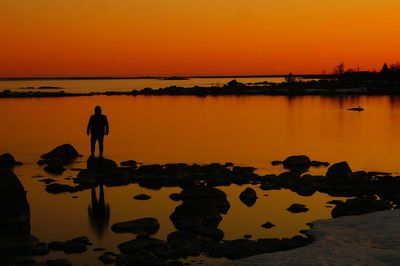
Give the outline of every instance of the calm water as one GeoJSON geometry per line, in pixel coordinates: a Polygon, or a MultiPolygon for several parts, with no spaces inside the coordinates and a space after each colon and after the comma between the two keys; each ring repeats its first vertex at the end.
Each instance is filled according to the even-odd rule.
{"type": "MultiPolygon", "coordinates": [[[[25,165],[14,169],[25,187],[31,207],[31,217],[32,233],[42,241],[66,240],[83,235],[88,236],[95,246],[117,251],[117,244],[134,238],[129,234],[114,234],[109,228],[113,223],[150,216],[158,219],[161,226],[156,238],[165,239],[168,234],[175,230],[169,216],[180,203],[169,200],[168,195],[173,192],[179,192],[180,188],[164,188],[160,190],[151,190],[132,185],[121,187],[105,188],[105,197],[111,209],[109,225],[102,230],[95,230],[88,217],[91,192],[85,191],[73,194],[52,195],[44,191],[44,185],[31,176],[38,174],[48,176],[36,163],[40,155],[63,143],[72,143],[83,156],[82,162],[86,161],[89,150],[89,140],[85,133],[87,121],[95,105],[101,105],[110,122],[110,134],[106,139],[105,156],[118,162],[131,159],[146,163],[171,163],[178,162],[193,163],[232,162],[238,165],[256,166],[260,174],[283,172],[280,167],[270,165],[270,161],[282,159],[290,155],[305,154],[316,160],[335,162],[347,160],[354,170],[366,170],[400,172],[398,153],[400,146],[400,97],[324,97],[310,96],[293,98],[277,96],[230,97],[142,96],[94,96],[90,97],[19,99],[0,99],[0,119],[2,126],[0,133],[0,153],[10,152],[25,165]],[[134,201],[131,196],[145,192],[153,197],[148,201],[134,201]],[[367,109],[363,112],[350,112],[345,109],[360,105],[367,109]]],[[[219,226],[225,233],[225,239],[236,239],[250,233],[254,239],[264,237],[290,237],[307,228],[306,223],[316,219],[329,218],[331,209],[325,207],[332,197],[319,193],[309,197],[303,197],[287,190],[275,191],[262,191],[255,187],[259,198],[254,206],[248,208],[237,197],[247,186],[234,186],[220,188],[227,192],[231,208],[219,226]],[[294,202],[306,204],[310,209],[307,213],[291,214],[285,210],[294,202]],[[259,226],[269,220],[277,226],[267,230],[259,226]]],[[[66,255],[60,251],[37,260],[64,257],[69,259],[76,264],[102,265],[97,260],[99,253],[89,251],[79,255],[66,255]]],[[[66,177],[75,177],[77,172],[67,170],[62,176],[52,178],[62,183],[70,184],[66,177]]],[[[312,173],[325,173],[326,168],[314,169],[312,173]]],[[[83,167],[85,163],[76,163],[73,167],[83,167]]]]}
{"type": "MultiPolygon", "coordinates": [[[[173,86],[189,87],[198,86],[221,86],[232,80],[232,78],[194,78],[196,79],[182,80],[172,80],[150,79],[119,79],[115,80],[107,79],[83,80],[40,80],[18,81],[0,81],[0,90],[7,89],[14,91],[28,91],[33,89],[31,88],[25,89],[28,87],[38,88],[43,86],[58,87],[66,91],[79,93],[86,92],[126,91],[130,91],[134,89],[139,90],[148,87],[155,89],[173,86]]],[[[266,81],[279,83],[284,81],[284,78],[236,78],[239,82],[246,83],[253,83],[266,81]]],[[[61,89],[51,90],[52,91],[58,91],[61,89]]]]}

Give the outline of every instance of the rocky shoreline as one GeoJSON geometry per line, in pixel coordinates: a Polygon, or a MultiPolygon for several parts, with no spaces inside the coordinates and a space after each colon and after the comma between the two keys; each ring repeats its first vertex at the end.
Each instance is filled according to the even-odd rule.
{"type": "Polygon", "coordinates": [[[123,95],[127,96],[148,95],[163,96],[161,95],[178,96],[215,96],[234,95],[238,96],[243,95],[275,95],[279,96],[314,95],[324,95],[328,96],[343,95],[400,95],[400,83],[396,81],[364,81],[318,80],[295,82],[271,83],[267,82],[259,84],[245,84],[233,80],[222,86],[218,86],[202,87],[198,86],[192,87],[183,87],[173,86],[159,89],[145,88],[141,90],[77,93],[62,91],[27,91],[27,92],[4,90],[0,93],[0,98],[32,98],[55,97],[68,97],[89,96],[104,95],[108,96],[123,95]]]}
{"type": "Polygon", "coordinates": [[[398,237],[400,234],[400,210],[384,211],[356,216],[348,216],[335,219],[319,220],[312,222],[312,229],[306,233],[315,240],[312,243],[304,247],[288,251],[265,254],[217,264],[220,265],[232,265],[236,266],[247,265],[349,265],[397,265],[400,259],[399,253],[400,249],[398,237]]]}
{"type": "MultiPolygon", "coordinates": [[[[331,163],[312,160],[304,155],[290,156],[281,161],[270,162],[277,167],[283,167],[287,171],[277,175],[273,174],[261,175],[257,174],[254,167],[237,166],[232,163],[219,164],[215,163],[204,165],[179,163],[162,165],[158,164],[145,165],[133,160],[124,161],[119,164],[109,159],[89,158],[85,169],[71,169],[71,164],[81,156],[71,144],[64,144],[42,155],[38,163],[44,171],[53,175],[54,179],[37,179],[44,183],[46,192],[54,194],[78,192],[104,186],[122,186],[130,184],[138,184],[142,187],[156,189],[163,187],[181,187],[181,192],[169,195],[170,199],[180,203],[169,217],[177,230],[169,234],[166,241],[152,237],[158,230],[160,226],[156,218],[150,217],[116,223],[111,226],[113,233],[131,233],[134,238],[118,245],[120,255],[104,250],[98,259],[106,264],[127,265],[182,265],[181,259],[202,254],[212,258],[238,259],[265,253],[269,253],[299,248],[314,242],[318,234],[308,232],[288,238],[262,238],[253,240],[248,236],[234,240],[224,240],[224,232],[218,228],[224,214],[231,208],[224,191],[216,187],[230,186],[232,184],[258,186],[262,190],[273,190],[288,189],[302,196],[311,196],[317,191],[334,196],[354,197],[345,201],[334,200],[327,203],[335,205],[331,213],[332,217],[357,215],[380,211],[398,209],[400,202],[400,178],[389,173],[359,171],[354,173],[347,162],[331,163]],[[55,180],[68,168],[77,172],[76,176],[69,180],[70,184],[60,183],[55,180]],[[325,175],[312,175],[308,173],[309,167],[328,167],[325,175]]],[[[14,196],[12,210],[8,204],[0,207],[5,216],[0,219],[1,228],[18,228],[12,232],[0,231],[8,240],[0,248],[3,255],[5,251],[28,256],[44,255],[55,250],[62,250],[66,253],[80,253],[86,251],[91,244],[87,237],[79,237],[64,242],[58,241],[43,243],[29,233],[29,208],[23,188],[17,177],[12,171],[12,167],[19,164],[11,154],[0,155],[0,172],[2,180],[10,180],[0,183],[1,194],[9,198],[14,196]],[[21,242],[21,233],[25,240],[21,242]]],[[[253,206],[258,198],[256,191],[250,187],[245,187],[239,197],[240,201],[247,206],[253,206]]],[[[293,202],[286,210],[293,213],[308,212],[307,206],[293,202]]],[[[135,200],[148,200],[152,198],[145,194],[132,195],[135,200]]],[[[261,226],[267,229],[275,225],[267,221],[261,226]]],[[[29,265],[37,265],[35,261],[31,261],[29,265]]],[[[49,265],[54,262],[45,262],[49,265]]],[[[42,176],[32,176],[38,178],[42,176]]]]}

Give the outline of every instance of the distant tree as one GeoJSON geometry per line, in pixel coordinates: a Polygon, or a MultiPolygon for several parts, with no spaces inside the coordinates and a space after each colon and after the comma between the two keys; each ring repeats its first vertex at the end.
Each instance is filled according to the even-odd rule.
{"type": "Polygon", "coordinates": [[[380,72],[380,73],[384,74],[390,72],[388,65],[385,63],[384,64],[380,72]]]}
{"type": "Polygon", "coordinates": [[[400,71],[400,63],[394,63],[396,64],[391,64],[389,69],[390,69],[391,72],[395,72],[399,73],[400,71]]]}
{"type": "Polygon", "coordinates": [[[340,75],[344,74],[345,70],[344,65],[344,63],[339,63],[339,65],[335,66],[334,71],[333,69],[333,74],[338,75],[340,75]]]}
{"type": "Polygon", "coordinates": [[[300,80],[291,73],[290,73],[285,77],[285,81],[288,83],[293,83],[298,81],[300,80]]]}

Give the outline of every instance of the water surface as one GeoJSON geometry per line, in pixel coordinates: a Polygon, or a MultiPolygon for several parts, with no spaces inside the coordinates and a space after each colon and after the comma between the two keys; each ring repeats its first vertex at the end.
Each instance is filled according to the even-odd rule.
{"type": "MultiPolygon", "coordinates": [[[[132,159],[145,163],[174,163],[179,162],[205,164],[215,162],[232,162],[237,165],[256,166],[260,174],[277,173],[284,171],[281,167],[269,165],[272,160],[279,160],[293,154],[305,154],[316,160],[335,162],[347,160],[354,170],[400,172],[400,167],[397,154],[400,147],[400,126],[399,97],[378,96],[342,97],[330,97],[308,96],[301,97],[269,96],[226,96],[214,97],[176,96],[84,96],[86,97],[53,98],[0,99],[0,119],[2,126],[0,133],[0,153],[10,152],[25,165],[14,169],[25,187],[31,207],[31,217],[32,233],[42,241],[64,240],[83,235],[89,236],[95,247],[104,247],[115,252],[117,244],[134,238],[128,234],[115,234],[108,229],[113,223],[150,216],[158,219],[161,226],[155,237],[164,239],[175,229],[168,217],[180,203],[169,200],[168,195],[173,192],[179,192],[180,188],[164,188],[160,190],[150,190],[134,185],[119,187],[105,188],[105,198],[110,207],[110,221],[101,230],[90,221],[88,211],[92,196],[90,190],[72,194],[51,195],[44,191],[44,185],[31,176],[38,174],[48,176],[36,163],[40,155],[63,143],[72,143],[84,157],[71,167],[84,167],[89,151],[89,140],[85,133],[88,119],[95,105],[101,105],[110,122],[110,135],[106,137],[105,156],[119,162],[132,159]],[[149,201],[136,201],[131,198],[140,192],[153,196],[149,201]],[[363,112],[350,112],[345,109],[360,105],[367,109],[363,112]]],[[[219,187],[227,193],[231,207],[219,226],[225,233],[225,239],[236,239],[250,233],[254,239],[264,237],[290,237],[307,228],[306,223],[316,219],[329,218],[331,209],[324,206],[332,197],[318,192],[310,197],[304,197],[287,190],[273,191],[263,191],[254,186],[259,198],[254,206],[246,207],[237,197],[249,185],[241,186],[233,185],[229,187],[219,187]],[[294,202],[306,204],[310,209],[307,213],[291,214],[285,210],[294,202]],[[260,226],[268,220],[277,226],[267,230],[260,226]]],[[[96,259],[100,254],[89,251],[79,255],[66,255],[56,251],[41,259],[64,257],[77,264],[101,265],[96,259]]],[[[62,176],[52,177],[61,183],[71,184],[63,178],[76,177],[77,172],[68,170],[62,176]]],[[[325,173],[326,168],[313,168],[311,173],[325,173]]]]}

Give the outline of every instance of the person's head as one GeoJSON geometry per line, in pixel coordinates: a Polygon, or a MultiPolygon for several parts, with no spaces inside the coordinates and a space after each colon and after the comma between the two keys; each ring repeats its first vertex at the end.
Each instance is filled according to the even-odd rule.
{"type": "Polygon", "coordinates": [[[102,110],[100,106],[96,106],[94,110],[95,114],[98,115],[102,114],[102,110]]]}

